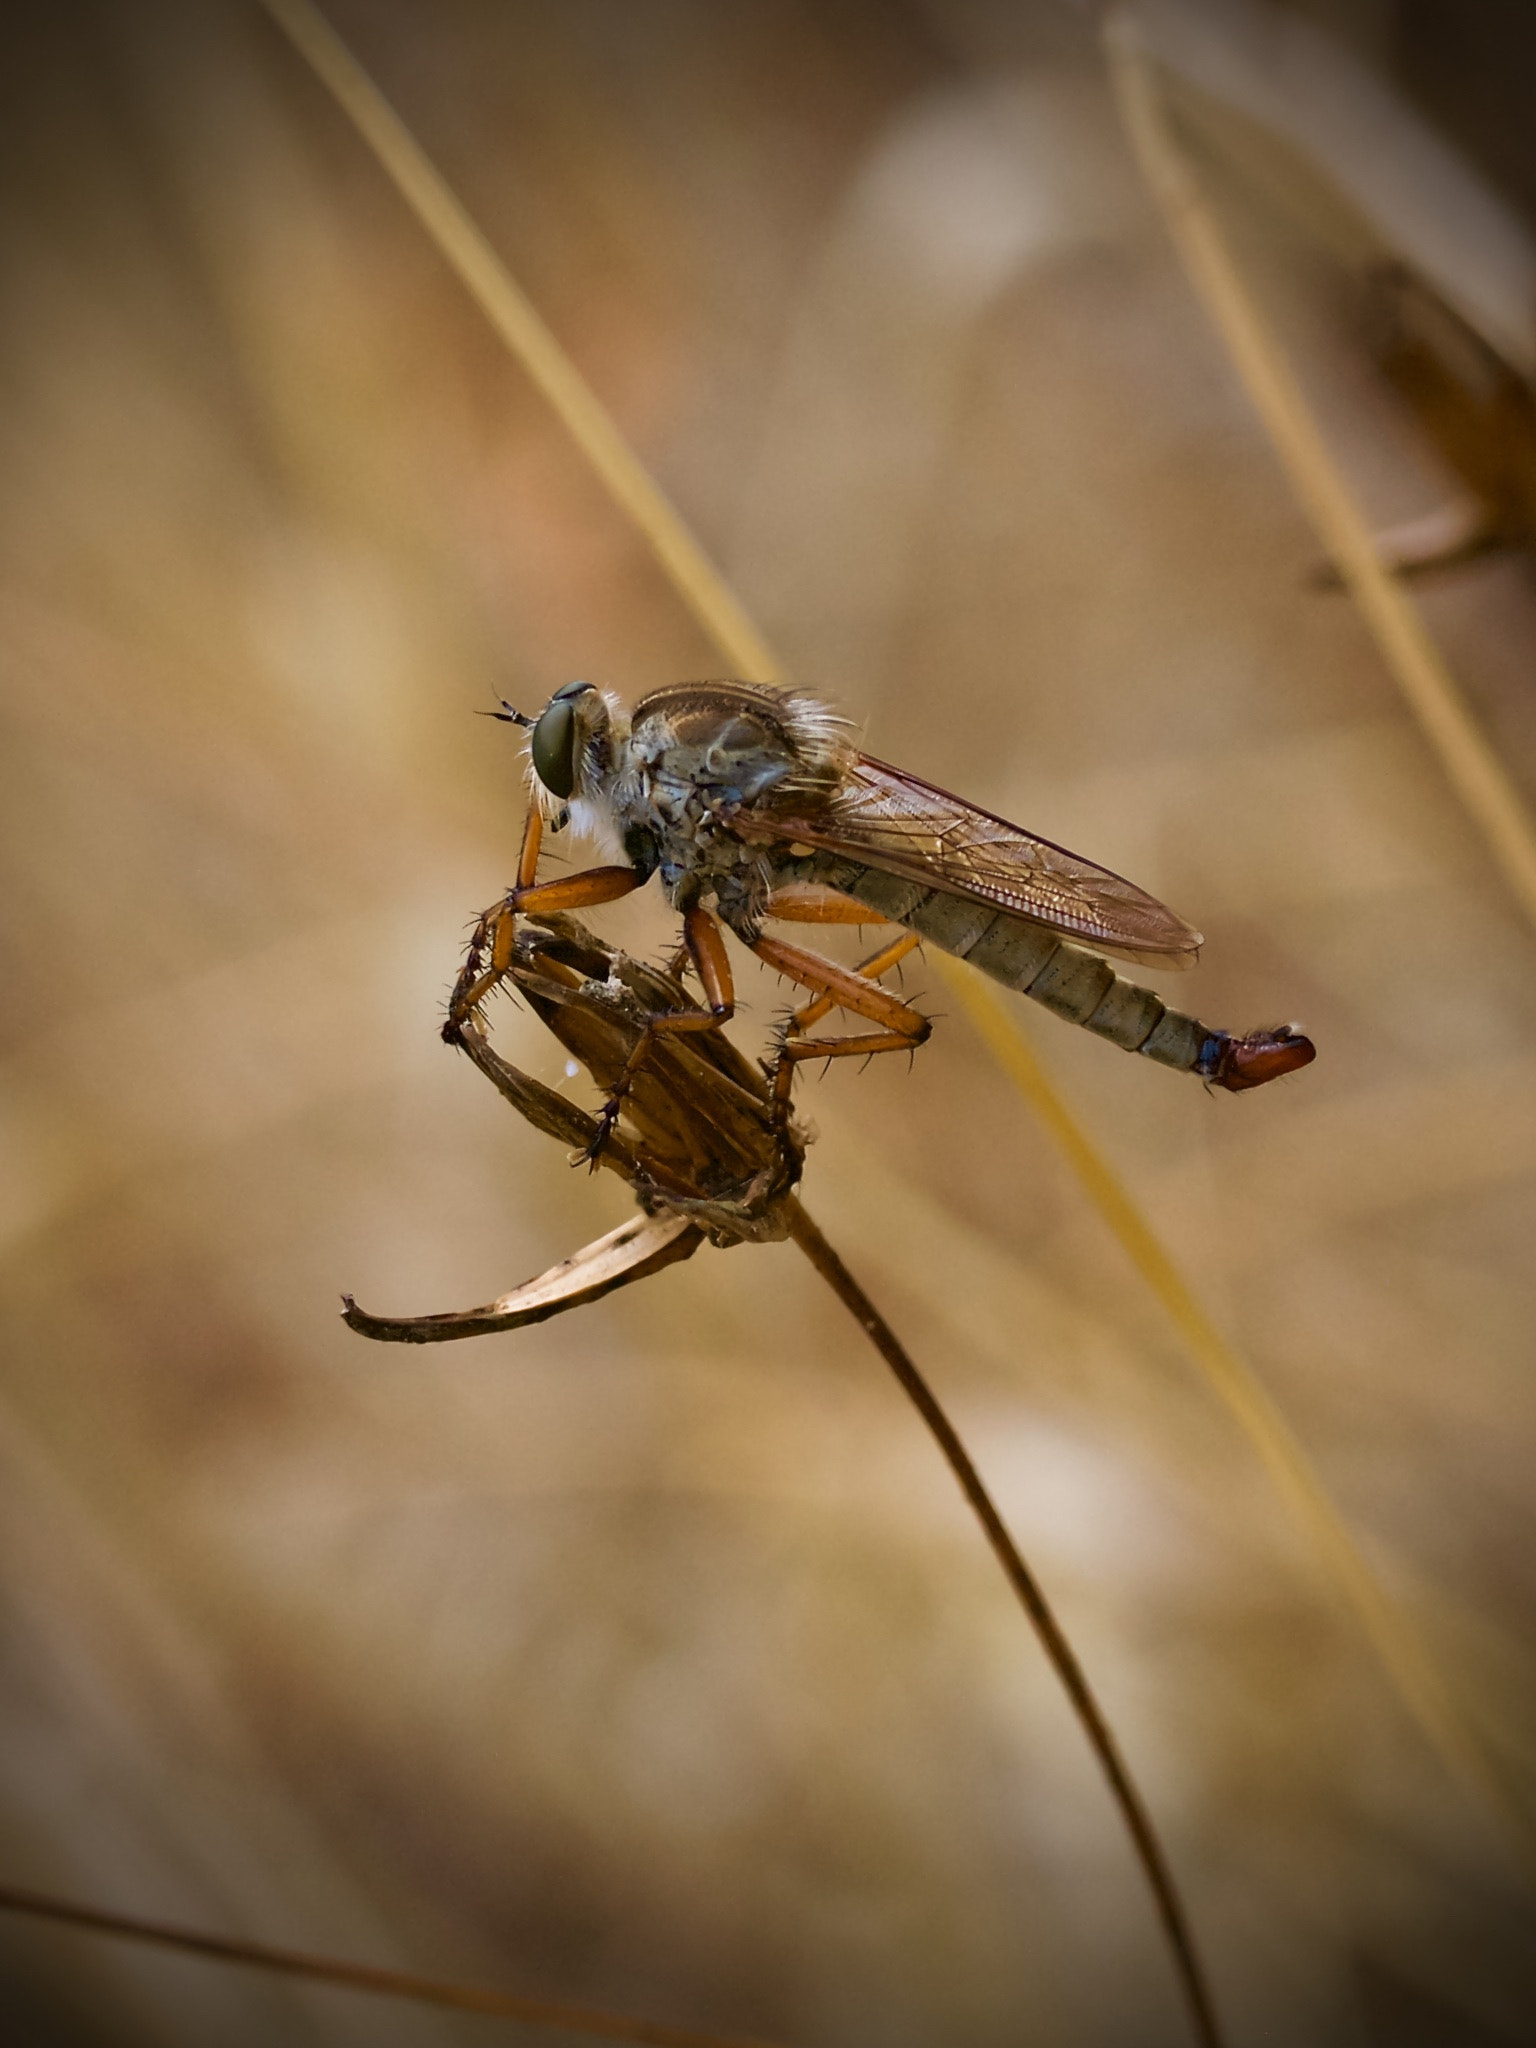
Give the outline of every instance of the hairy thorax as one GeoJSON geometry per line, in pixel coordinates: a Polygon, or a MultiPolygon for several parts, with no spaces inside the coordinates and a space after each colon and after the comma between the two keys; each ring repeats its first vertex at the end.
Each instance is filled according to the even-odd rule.
{"type": "Polygon", "coordinates": [[[639,766],[616,795],[615,816],[625,855],[640,870],[658,873],[670,900],[681,910],[700,902],[713,902],[723,920],[740,935],[753,937],[761,923],[773,875],[772,849],[747,843],[731,829],[743,799],[733,784],[694,779],[670,762],[656,769],[639,766]]]}
{"type": "Polygon", "coordinates": [[[797,809],[830,789],[844,740],[841,723],[816,702],[798,694],[727,682],[658,691],[638,705],[620,771],[609,792],[625,854],[639,870],[658,873],[671,899],[680,909],[711,900],[725,923],[748,940],[756,936],[783,849],[772,842],[774,811],[797,809]]]}

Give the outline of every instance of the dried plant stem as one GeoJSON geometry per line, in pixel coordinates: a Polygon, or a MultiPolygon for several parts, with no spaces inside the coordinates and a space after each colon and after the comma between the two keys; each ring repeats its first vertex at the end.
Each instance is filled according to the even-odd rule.
{"type": "Polygon", "coordinates": [[[893,1372],[940,1449],[1038,1637],[1101,1766],[1129,1832],[1157,1906],[1198,2039],[1206,2048],[1220,2048],[1221,2035],[1187,1915],[1149,1814],[1084,1673],[1039,1584],[1017,1548],[960,1437],[926,1380],[868,1296],[797,1200],[791,1199],[787,1209],[791,1237],[859,1324],[893,1372]]]}
{"type": "Polygon", "coordinates": [[[211,1935],[138,1916],[100,1910],[12,1886],[0,1885],[0,1910],[132,1941],[298,1978],[434,2006],[514,2019],[531,2026],[609,2040],[648,2044],[652,2048],[769,2048],[761,2041],[683,2029],[559,2001],[538,1999],[236,1939],[211,1935]]]}
{"type": "Polygon", "coordinates": [[[1131,16],[1117,9],[1106,26],[1105,41],[1114,89],[1142,174],[1156,201],[1192,285],[1218,332],[1295,491],[1340,576],[1358,605],[1388,668],[1456,792],[1526,914],[1536,924],[1536,823],[1478,725],[1403,585],[1383,567],[1371,530],[1342,475],[1277,337],[1244,283],[1172,129],[1131,16]]]}

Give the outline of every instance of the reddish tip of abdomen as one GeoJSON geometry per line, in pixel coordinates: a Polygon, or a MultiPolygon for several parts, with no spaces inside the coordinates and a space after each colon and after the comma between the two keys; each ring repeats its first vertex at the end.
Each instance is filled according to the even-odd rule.
{"type": "Polygon", "coordinates": [[[1234,1092],[1255,1088],[1309,1065],[1317,1055],[1312,1041],[1296,1026],[1288,1025],[1271,1030],[1254,1032],[1241,1037],[1227,1037],[1219,1046],[1207,1077],[1218,1086],[1234,1092]]]}

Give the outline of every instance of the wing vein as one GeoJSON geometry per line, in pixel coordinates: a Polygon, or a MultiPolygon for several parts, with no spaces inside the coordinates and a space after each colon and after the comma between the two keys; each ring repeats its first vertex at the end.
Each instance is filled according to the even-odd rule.
{"type": "Polygon", "coordinates": [[[866,862],[870,867],[1025,918],[1149,964],[1178,967],[1193,964],[1202,936],[1150,894],[1120,876],[884,762],[860,754],[835,795],[816,812],[774,821],[783,837],[866,862]]]}

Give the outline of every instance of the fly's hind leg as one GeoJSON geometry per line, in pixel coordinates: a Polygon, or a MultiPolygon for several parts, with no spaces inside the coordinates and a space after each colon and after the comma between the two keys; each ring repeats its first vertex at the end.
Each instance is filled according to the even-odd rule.
{"type": "MultiPolygon", "coordinates": [[[[766,907],[769,918],[789,921],[865,925],[889,923],[886,919],[857,900],[829,886],[815,883],[790,883],[772,891],[766,907]]],[[[859,964],[853,972],[873,982],[920,945],[919,935],[896,927],[898,936],[859,964]]],[[[792,1015],[788,1030],[799,1036],[839,1004],[831,994],[824,993],[792,1015]]]]}
{"type": "Polygon", "coordinates": [[[617,1123],[622,1107],[655,1037],[665,1034],[716,1030],[734,1015],[733,983],[721,926],[709,910],[696,905],[684,912],[683,948],[698,974],[709,1008],[656,1012],[646,1019],[612,1092],[599,1115],[597,1129],[583,1155],[595,1169],[617,1123]]]}
{"type": "MultiPolygon", "coordinates": [[[[751,949],[770,966],[813,994],[814,1000],[791,1014],[771,1075],[776,1113],[787,1116],[794,1066],[804,1059],[870,1056],[887,1051],[913,1051],[928,1038],[931,1022],[912,1006],[879,985],[877,978],[919,945],[918,935],[904,931],[853,970],[806,950],[763,935],[751,949]],[[875,1024],[876,1030],[828,1038],[808,1037],[809,1028],[835,1007],[875,1024]]],[[[863,908],[827,890],[832,902],[822,909],[799,903],[786,909],[781,895],[770,899],[769,914],[819,922],[871,921],[866,910],[857,920],[852,913],[863,908]]]]}
{"type": "Polygon", "coordinates": [[[542,884],[536,880],[543,828],[542,816],[535,804],[528,813],[519,859],[517,882],[502,900],[485,913],[476,926],[463,967],[452,992],[443,1035],[451,1044],[468,1018],[504,978],[512,960],[516,937],[516,921],[519,914],[581,909],[616,900],[641,886],[643,877],[629,867],[613,865],[589,869],[542,884]]]}

